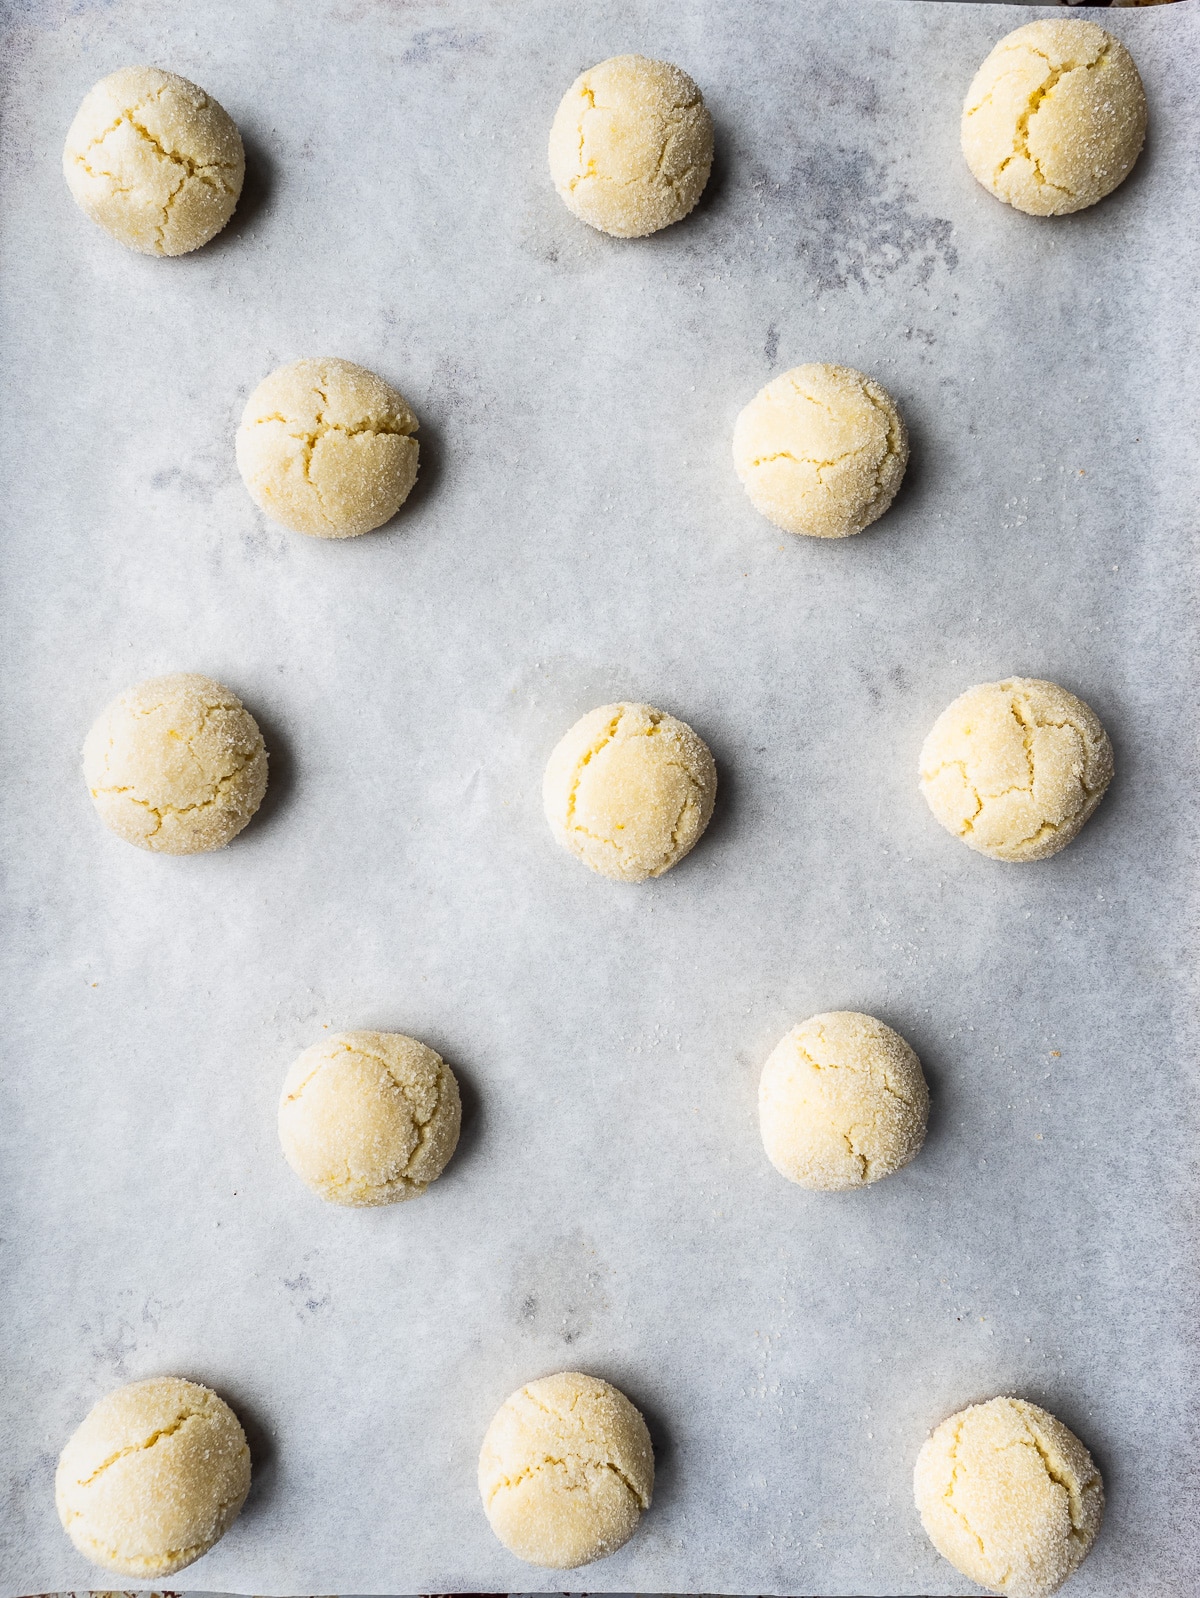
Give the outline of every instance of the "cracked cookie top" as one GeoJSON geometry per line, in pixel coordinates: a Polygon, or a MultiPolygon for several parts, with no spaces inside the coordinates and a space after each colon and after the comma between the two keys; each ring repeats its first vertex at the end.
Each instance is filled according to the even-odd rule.
{"type": "Polygon", "coordinates": [[[784,1177],[811,1190],[839,1191],[868,1185],[900,1169],[919,1152],[925,1137],[930,1099],[919,1058],[901,1036],[874,1017],[854,1012],[830,1012],[814,1016],[790,1030],[764,1063],[759,1090],[760,1132],[769,1160],[784,1177]]]}
{"type": "Polygon", "coordinates": [[[1136,64],[1122,43],[1094,22],[1076,18],[1040,20],[1015,29],[998,43],[980,67],[964,101],[961,126],[962,149],[973,176],[995,196],[1027,214],[1042,216],[1068,214],[1091,206],[1114,190],[1130,172],[1141,150],[1147,126],[1146,98],[1136,64]]]}
{"type": "Polygon", "coordinates": [[[1091,708],[1059,685],[1043,680],[1016,678],[975,686],[955,700],[937,720],[924,742],[919,763],[921,790],[939,823],[974,849],[1002,861],[1024,861],[1048,858],[1072,841],[1097,807],[1113,775],[1113,753],[1106,732],[1091,708]]]}
{"type": "Polygon", "coordinates": [[[95,1405],[62,1450],[56,1474],[56,1504],[62,1524],[80,1553],[99,1566],[129,1577],[155,1579],[171,1575],[195,1561],[218,1541],[239,1514],[250,1487],[251,1463],[246,1438],[236,1415],[214,1391],[183,1378],[165,1377],[133,1383],[111,1392],[95,1405]]]}
{"type": "Polygon", "coordinates": [[[717,777],[712,754],[688,725],[646,704],[621,703],[595,708],[569,729],[552,753],[542,781],[545,814],[557,841],[599,874],[636,883],[666,873],[695,846],[708,824],[714,807],[717,777]]]}
{"type": "Polygon", "coordinates": [[[778,528],[797,534],[833,539],[857,534],[885,513],[898,491],[909,457],[905,425],[891,397],[876,381],[856,370],[835,364],[813,363],[797,367],[770,381],[741,412],[735,425],[732,445],[735,468],[755,508],[778,528]]]}
{"type": "Polygon", "coordinates": [[[576,216],[595,228],[618,237],[643,237],[682,219],[693,210],[709,178],[713,155],[713,125],[699,88],[687,74],[674,65],[636,55],[625,55],[607,59],[581,75],[564,95],[553,122],[549,144],[550,173],[561,197],[576,216]]]}
{"type": "Polygon", "coordinates": [[[148,850],[173,854],[189,854],[219,849],[237,835],[257,811],[266,789],[268,759],[259,727],[234,693],[212,679],[198,674],[180,673],[144,681],[124,693],[106,707],[88,733],[83,750],[83,772],[93,801],[106,825],[126,841],[148,850]]]}
{"type": "Polygon", "coordinates": [[[408,496],[416,480],[418,460],[417,419],[403,397],[385,381],[359,365],[337,358],[308,359],[282,366],[263,380],[249,397],[236,437],[236,456],[242,478],[253,499],[271,519],[292,530],[323,538],[346,538],[369,532],[389,521],[408,496]]]}
{"type": "Polygon", "coordinates": [[[914,1471],[914,1497],[925,1529],[937,1550],[963,1575],[1005,1598],[1048,1598],[1078,1567],[1095,1542],[1104,1514],[1104,1492],[1100,1473],[1083,1443],[1058,1418],[1031,1402],[1002,1396],[966,1408],[941,1423],[922,1446],[914,1471]]]}
{"type": "Polygon", "coordinates": [[[97,83],[85,97],[67,135],[62,166],[70,192],[83,211],[121,243],[146,255],[177,256],[194,250],[212,239],[229,222],[241,194],[245,165],[242,140],[234,120],[204,90],[176,74],[146,65],[121,69],[97,83]]]}
{"type": "Polygon", "coordinates": [[[455,1075],[434,1050],[403,1034],[357,1031],[332,1035],[302,1053],[287,1072],[280,1099],[277,1128],[287,1162],[315,1193],[330,1202],[353,1207],[382,1205],[418,1196],[440,1175],[457,1147],[461,1120],[460,1096],[455,1075]]]}
{"type": "Polygon", "coordinates": [[[604,1380],[569,1371],[536,1380],[512,1394],[495,1414],[481,1445],[477,1481],[489,1521],[498,1539],[522,1560],[547,1568],[572,1569],[615,1552],[631,1537],[643,1512],[650,1506],[654,1480],[653,1450],[644,1418],[624,1394],[604,1380]]]}

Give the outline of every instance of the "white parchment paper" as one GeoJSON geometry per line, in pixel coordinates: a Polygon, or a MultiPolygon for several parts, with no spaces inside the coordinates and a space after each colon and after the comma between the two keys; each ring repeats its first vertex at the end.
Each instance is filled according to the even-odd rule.
{"type": "Polygon", "coordinates": [[[1150,95],[1151,140],[1131,179],[1102,206],[1059,222],[1023,218],[975,185],[958,154],[958,106],[979,60],[1028,9],[826,1],[307,0],[9,0],[3,69],[4,699],[8,941],[2,1139],[3,1594],[96,1585],[56,1522],[51,1481],[59,1448],[96,1398],[120,1382],[169,1371],[209,1382],[234,1404],[252,1438],[255,1488],[236,1528],[184,1579],[194,1588],[264,1594],[562,1588],[495,1542],[474,1486],[478,1442],[499,1401],[534,1375],[577,1367],[616,1381],[648,1415],[660,1470],[653,1509],[622,1553],[567,1580],[593,1591],[955,1595],[972,1589],[927,1544],[910,1499],[912,1461],[929,1428],[963,1403],[1015,1390],[1051,1407],[1093,1448],[1109,1486],[1109,1519],[1072,1595],[1193,1593],[1198,1546],[1195,1033],[1187,1018],[1188,900],[1196,822],[1197,220],[1197,1],[1103,17],[1132,46],[1150,95]],[[915,786],[917,750],[935,715],[967,685],[1015,672],[1056,678],[1096,707],[1115,742],[1118,779],[1080,841],[1050,863],[1021,868],[979,858],[936,827],[915,786]],[[428,1197],[384,1212],[340,1212],[309,1197],[278,1152],[275,1101],[290,1059],[330,1027],[398,1028],[434,1044],[461,1075],[469,1115],[459,1155],[428,1197]],[[147,674],[208,671],[239,692],[263,725],[273,764],[264,812],[227,852],[189,860],[142,855],[102,829],[80,779],[80,742],[104,702],[147,674]],[[58,168],[65,128],[93,80],[146,59],[202,82],[240,122],[251,162],[242,208],[214,245],[176,262],[126,253],[74,209],[58,168]],[[249,390],[278,363],[312,353],[351,357],[396,383],[421,417],[421,481],[389,529],[342,545],[308,540],[265,523],[237,479],[232,433],[249,390]],[[774,1174],[757,1139],[756,1078],[768,1050],[796,1019],[839,1006],[878,1013],[917,1047],[933,1088],[932,1130],[920,1160],[879,1187],[843,1197],[805,1194],[774,1174]],[[711,832],[680,870],[635,890],[596,879],[553,846],[539,809],[543,761],[576,716],[618,696],[649,700],[692,722],[716,752],[721,788],[711,832]],[[813,358],[863,366],[894,392],[913,431],[913,465],[894,510],[864,536],[829,545],[780,535],[752,510],[730,466],[732,420],[768,376],[813,358]],[[669,57],[698,78],[716,118],[718,166],[698,212],[652,240],[615,242],[576,223],[549,186],[544,145],[557,99],[581,68],[624,49],[669,57]]]}

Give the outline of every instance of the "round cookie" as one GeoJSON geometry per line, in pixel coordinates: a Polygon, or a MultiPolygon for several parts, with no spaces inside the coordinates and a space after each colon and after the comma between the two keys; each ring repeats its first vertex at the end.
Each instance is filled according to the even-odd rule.
{"type": "Polygon", "coordinates": [[[1023,212],[1038,216],[1063,215],[1091,206],[1114,190],[1130,172],[1143,145],[1147,122],[1146,98],[1138,70],[1125,46],[1097,24],[1077,17],[1035,21],[1012,31],[997,44],[978,70],[963,103],[961,145],[972,175],[995,196],[1023,212]]]}
{"type": "Polygon", "coordinates": [[[773,524],[794,534],[839,539],[860,532],[887,511],[899,489],[909,457],[906,427],[890,395],[870,377],[846,366],[818,363],[799,366],[770,381],[740,413],[733,432],[734,466],[755,508],[773,524]]]}
{"type": "Polygon", "coordinates": [[[91,796],[106,826],[126,841],[149,850],[179,855],[219,849],[237,835],[257,811],[266,789],[268,759],[257,723],[231,691],[204,675],[181,673],[143,681],[108,704],[88,733],[83,750],[83,771],[91,796]]]}
{"type": "Polygon", "coordinates": [[[284,1080],[278,1115],[279,1138],[288,1163],[315,1193],[330,1202],[354,1207],[383,1205],[419,1196],[439,1176],[454,1152],[460,1133],[461,1103],[455,1075],[436,1052],[405,1034],[357,1031],[331,1035],[298,1056],[284,1080]]]}
{"type": "Polygon", "coordinates": [[[418,462],[417,419],[401,395],[375,374],[347,360],[327,358],[299,360],[274,371],[255,388],[244,410],[236,438],[236,460],[247,491],[269,518],[294,531],[324,538],[349,538],[374,530],[390,520],[408,496],[416,480],[418,462]]]}
{"type": "Polygon", "coordinates": [[[70,193],[83,211],[122,244],[147,255],[179,256],[204,245],[225,226],[237,205],[244,178],[244,149],[238,128],[225,110],[200,87],[173,73],[145,65],[121,69],[98,82],[86,95],[69,130],[63,154],[63,170],[70,193]]]}
{"type": "Polygon", "coordinates": [[[209,1388],[181,1378],[165,1377],[132,1383],[110,1393],[94,1406],[62,1451],[56,1473],[56,1502],[60,1520],[77,1549],[93,1563],[121,1575],[149,1580],[170,1576],[198,1559],[222,1537],[238,1515],[250,1488],[251,1462],[245,1435],[233,1411],[209,1388]]]}
{"type": "Polygon", "coordinates": [[[924,742],[920,757],[920,788],[939,823],[974,849],[1000,861],[1025,861],[1049,858],[1073,840],[1097,807],[1113,775],[1113,752],[1106,732],[1092,709],[1059,685],[1044,680],[1016,678],[976,686],[960,696],[939,717],[924,742]]]}
{"type": "Polygon", "coordinates": [[[603,61],[579,77],[560,101],[549,138],[550,172],[559,194],[573,214],[600,231],[619,237],[643,237],[682,219],[693,210],[709,178],[713,156],[713,125],[699,88],[685,72],[673,65],[637,55],[623,55],[603,61]]]}
{"type": "Polygon", "coordinates": [[[827,1012],[810,1018],[787,1033],[764,1063],[759,1089],[760,1132],[767,1155],[777,1170],[791,1181],[812,1190],[839,1191],[870,1184],[902,1168],[920,1151],[925,1135],[930,1101],[919,1058],[902,1037],[877,1019],[857,1012],[827,1012]]]}
{"type": "Polygon", "coordinates": [[[654,1478],[653,1450],[643,1417],[625,1395],[605,1381],[577,1373],[562,1373],[534,1381],[511,1395],[495,1414],[482,1443],[478,1471],[479,1488],[491,1527],[504,1546],[526,1562],[553,1569],[572,1569],[616,1552],[632,1535],[643,1511],[650,1507],[654,1478]]]}
{"type": "Polygon", "coordinates": [[[715,764],[708,748],[690,726],[645,704],[619,703],[596,708],[572,726],[552,752],[543,777],[544,811],[556,840],[596,872],[621,881],[638,882],[664,874],[689,852],[702,835],[713,813],[717,780],[715,764]]]}
{"type": "Polygon", "coordinates": [[[1038,1405],[1003,1395],[956,1413],[936,1428],[920,1450],[914,1472],[914,1498],[925,1529],[937,1550],[963,1575],[1005,1598],[1047,1598],[1076,1570],[1093,1545],[1104,1515],[1104,1495],[1101,1477],[1087,1449],[1066,1426],[1038,1405]]]}

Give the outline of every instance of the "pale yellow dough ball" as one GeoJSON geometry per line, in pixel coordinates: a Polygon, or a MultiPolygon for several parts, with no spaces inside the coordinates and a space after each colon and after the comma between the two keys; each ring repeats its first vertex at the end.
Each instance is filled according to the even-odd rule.
{"type": "Polygon", "coordinates": [[[563,97],[553,122],[549,145],[550,172],[560,196],[576,216],[597,229],[619,237],[643,237],[680,220],[691,212],[707,183],[713,159],[713,125],[699,88],[687,74],[672,64],[635,55],[623,55],[606,60],[581,75],[563,97]]]}
{"type": "Polygon", "coordinates": [[[898,491],[909,458],[906,427],[891,397],[875,380],[849,367],[818,363],[799,366],[770,381],[740,413],[733,431],[734,466],[755,508],[772,523],[790,533],[838,539],[858,533],[885,513],[898,491]]]}
{"type": "Polygon", "coordinates": [[[552,752],[543,777],[544,811],[556,840],[598,874],[635,883],[661,875],[680,861],[700,839],[713,813],[717,780],[715,764],[707,746],[688,725],[645,704],[619,703],[596,708],[572,726],[552,752]]]}
{"type": "Polygon", "coordinates": [[[236,459],[247,490],[267,516],[291,530],[323,538],[346,538],[364,534],[388,522],[407,498],[415,482],[418,462],[417,419],[401,395],[381,378],[348,360],[328,358],[299,360],[273,371],[253,392],[245,408],[236,438],[236,459]]]}
{"type": "Polygon", "coordinates": [[[1048,858],[1072,841],[1097,807],[1113,775],[1113,753],[1107,734],[1093,710],[1075,696],[1051,681],[1016,678],[976,686],[957,698],[939,717],[925,740],[920,757],[920,788],[938,821],[972,848],[997,860],[1026,861],[1048,858]]]}
{"type": "Polygon", "coordinates": [[[1147,122],[1146,99],[1138,70],[1125,46],[1094,22],[1076,17],[1034,21],[1006,35],[983,62],[965,98],[961,127],[962,148],[972,174],[989,192],[1021,211],[1037,216],[1064,215],[1091,206],[1114,190],[1130,172],[1143,145],[1147,122]]]}
{"type": "Polygon", "coordinates": [[[810,1190],[839,1191],[868,1185],[902,1168],[920,1151],[925,1135],[930,1101],[919,1058],[901,1036],[874,1017],[854,1012],[828,1012],[811,1017],[788,1032],[765,1062],[760,1081],[759,1098],[760,1133],[768,1156],[781,1175],[810,1190]]]}
{"type": "Polygon", "coordinates": [[[287,1162],[315,1193],[329,1202],[354,1207],[383,1205],[419,1196],[442,1172],[457,1146],[461,1121],[461,1103],[456,1076],[434,1050],[403,1034],[356,1031],[330,1035],[298,1056],[285,1077],[278,1112],[279,1137],[287,1162]]]}
{"type": "Polygon", "coordinates": [[[83,211],[121,243],[146,255],[177,256],[194,250],[212,239],[231,218],[242,189],[245,166],[243,146],[238,128],[225,110],[201,88],[176,74],[145,65],[121,69],[97,83],[85,97],[68,132],[62,166],[70,192],[83,211]]]}
{"type": "Polygon", "coordinates": [[[1095,1542],[1105,1510],[1102,1479],[1086,1448],[1067,1427],[1038,1405],[1003,1395],[961,1411],[940,1424],[922,1446],[914,1471],[914,1498],[925,1529],[937,1550],[963,1575],[1005,1598],[1047,1598],[1076,1570],[1095,1542]]]}
{"type": "Polygon", "coordinates": [[[644,1418],[624,1394],[606,1382],[580,1373],[562,1373],[534,1381],[511,1395],[497,1412],[486,1433],[479,1458],[478,1483],[487,1516],[497,1537],[510,1551],[531,1564],[556,1569],[572,1569],[616,1552],[632,1535],[643,1512],[650,1507],[654,1478],[653,1451],[644,1418]]]}
{"type": "Polygon", "coordinates": [[[257,723],[231,691],[204,675],[181,673],[143,681],[108,704],[89,732],[83,748],[83,771],[91,796],[106,826],[126,841],[148,850],[179,855],[215,850],[225,845],[247,825],[259,806],[266,790],[268,758],[257,723]]]}
{"type": "Polygon", "coordinates": [[[93,1563],[120,1575],[150,1580],[169,1576],[197,1560],[225,1534],[239,1513],[250,1487],[251,1457],[241,1425],[228,1405],[208,1388],[182,1378],[168,1377],[137,1382],[117,1389],[96,1404],[63,1449],[56,1474],[56,1503],[60,1519],[76,1548],[93,1563]]]}

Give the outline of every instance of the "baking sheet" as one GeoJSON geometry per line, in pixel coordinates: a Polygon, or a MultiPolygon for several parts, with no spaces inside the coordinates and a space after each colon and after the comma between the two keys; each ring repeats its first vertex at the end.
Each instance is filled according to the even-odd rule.
{"type": "Polygon", "coordinates": [[[1190,1593],[1197,1553],[1194,1029],[1189,1018],[1195,636],[1198,20],[1195,2],[1103,18],[1134,49],[1151,100],[1151,142],[1128,183],[1099,208],[1055,223],[1018,216],[972,182],[958,154],[958,104],[980,58],[1028,9],[879,3],[493,3],[47,1],[7,7],[0,260],[5,388],[7,1043],[3,1106],[3,1593],[13,1595],[99,1582],[58,1528],[51,1486],[57,1451],[96,1398],[119,1382],[176,1371],[215,1385],[243,1416],[255,1456],[254,1492],[234,1530],[183,1579],[197,1588],[260,1594],[545,1589],[952,1595],[972,1590],[928,1545],[911,1504],[911,1463],[929,1427],[962,1404],[1013,1389],[1051,1407],[1091,1445],[1109,1486],[1108,1523],[1072,1594],[1190,1593]],[[1021,870],[980,859],[936,827],[914,785],[918,746],[937,712],[967,685],[1014,672],[1058,679],[1098,709],[1115,743],[1118,779],[1082,838],[1055,861],[1021,870]],[[482,1430],[511,1388],[561,1367],[606,1375],[646,1411],[659,1459],[655,1505],[624,1552],[571,1577],[522,1566],[492,1538],[473,1481],[482,1430]],[[341,1213],[307,1196],[278,1153],[274,1104],[290,1059],[330,1027],[400,1028],[434,1044],[460,1073],[469,1115],[459,1155],[427,1198],[381,1213],[341,1213]],[[94,79],[138,59],[169,66],[209,87],[241,124],[251,165],[238,217],[213,246],[173,263],[122,251],[76,212],[58,171],[64,129],[94,79]],[[78,772],[81,738],[104,702],[147,674],[201,669],[232,685],[262,722],[273,764],[263,814],[227,852],[188,860],[141,855],[100,827],[78,772]],[[388,530],[341,545],[309,541],[264,522],[237,479],[231,436],[248,391],[279,362],[325,352],[361,361],[400,386],[421,417],[421,482],[388,530]],[[920,1160],[876,1189],[834,1198],[789,1187],[767,1165],[756,1132],[756,1080],[765,1054],[796,1019],[839,1006],[875,1012],[912,1040],[933,1087],[932,1129],[920,1160]],[[539,809],[543,761],[579,713],[622,696],[649,700],[691,721],[716,752],[721,788],[711,831],[681,869],[635,890],[594,878],[552,844],[539,809]],[[729,463],[733,417],[768,376],[812,358],[864,366],[897,396],[914,438],[908,481],[887,519],[844,544],[790,539],[754,514],[729,463]],[[650,241],[611,241],[574,222],[548,184],[544,144],[557,98],[583,66],[627,48],[678,60],[702,85],[717,123],[718,166],[694,217],[650,241]]]}

